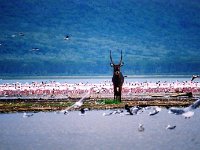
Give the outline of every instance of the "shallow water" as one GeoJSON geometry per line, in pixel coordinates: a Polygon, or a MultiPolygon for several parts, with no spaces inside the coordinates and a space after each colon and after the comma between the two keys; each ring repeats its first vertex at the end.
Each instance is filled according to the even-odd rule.
{"type": "Polygon", "coordinates": [[[14,149],[18,150],[29,149],[71,149],[75,150],[82,149],[101,149],[105,150],[116,149],[120,150],[125,149],[129,150],[132,149],[142,150],[146,149],[151,150],[175,150],[180,149],[184,150],[193,149],[198,149],[200,146],[200,125],[200,109],[196,109],[193,117],[189,119],[185,119],[181,116],[170,114],[169,115],[166,109],[162,109],[156,116],[149,116],[148,113],[153,110],[147,110],[140,114],[131,116],[127,115],[123,116],[119,115],[103,116],[102,114],[109,110],[103,110],[97,111],[95,110],[86,112],[86,116],[80,116],[78,111],[71,111],[68,115],[58,114],[51,112],[46,113],[42,112],[36,113],[31,117],[27,118],[23,118],[23,113],[0,114],[0,149],[14,149]],[[144,124],[145,132],[138,132],[138,123],[144,124]],[[165,129],[168,124],[175,125],[177,127],[173,130],[167,130],[165,129]]]}
{"type": "MultiPolygon", "coordinates": [[[[112,79],[112,77],[100,76],[102,77],[89,77],[85,76],[81,77],[61,77],[57,77],[51,76],[53,77],[41,77],[19,78],[5,78],[0,80],[0,84],[10,83],[8,84],[10,84],[18,82],[23,83],[21,84],[36,82],[49,82],[54,81],[62,83],[70,83],[68,84],[75,83],[100,83],[106,81],[111,81],[112,79]]],[[[168,82],[182,81],[190,81],[191,79],[191,77],[187,75],[187,76],[182,75],[172,76],[173,75],[158,76],[154,75],[150,76],[146,75],[147,76],[127,76],[129,77],[125,78],[125,82],[147,82],[145,81],[151,82],[155,82],[159,81],[163,82],[167,81],[168,82]]],[[[199,79],[196,80],[199,81],[199,79]]]]}

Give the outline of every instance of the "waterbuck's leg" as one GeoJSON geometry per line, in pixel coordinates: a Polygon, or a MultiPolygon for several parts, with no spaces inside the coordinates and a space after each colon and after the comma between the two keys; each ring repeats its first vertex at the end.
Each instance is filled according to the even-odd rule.
{"type": "Polygon", "coordinates": [[[116,87],[114,85],[114,101],[116,98],[116,87]]]}
{"type": "Polygon", "coordinates": [[[116,90],[116,100],[119,101],[119,91],[120,89],[117,85],[116,90]]]}
{"type": "Polygon", "coordinates": [[[120,103],[121,101],[121,92],[119,90],[118,94],[118,98],[117,98],[120,103]]]}
{"type": "Polygon", "coordinates": [[[120,87],[119,90],[119,100],[121,103],[121,97],[122,87],[120,87]]]}
{"type": "Polygon", "coordinates": [[[115,92],[115,100],[117,100],[118,102],[119,98],[119,87],[116,87],[115,92]]]}
{"type": "Polygon", "coordinates": [[[115,100],[120,101],[120,87],[115,87],[115,100]]]}

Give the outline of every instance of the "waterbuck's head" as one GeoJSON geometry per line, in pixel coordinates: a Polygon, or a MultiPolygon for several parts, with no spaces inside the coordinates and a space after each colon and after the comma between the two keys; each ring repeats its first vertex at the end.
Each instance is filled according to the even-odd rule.
{"type": "Polygon", "coordinates": [[[124,63],[122,61],[122,50],[121,52],[121,56],[119,64],[114,64],[113,60],[112,59],[111,50],[110,53],[110,62],[111,60],[110,66],[113,67],[113,74],[118,76],[119,74],[120,76],[120,67],[124,65],[124,63]]]}

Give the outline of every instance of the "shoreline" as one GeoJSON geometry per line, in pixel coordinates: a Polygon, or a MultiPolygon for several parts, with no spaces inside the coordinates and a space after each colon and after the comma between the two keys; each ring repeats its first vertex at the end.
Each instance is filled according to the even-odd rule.
{"type": "Polygon", "coordinates": [[[73,83],[50,81],[42,82],[44,81],[35,81],[23,83],[18,82],[14,83],[6,83],[0,84],[0,113],[18,112],[29,111],[37,112],[42,111],[57,111],[65,109],[81,99],[84,98],[84,103],[82,107],[92,109],[112,109],[123,108],[127,104],[130,106],[144,106],[142,107],[150,106],[173,107],[173,106],[182,107],[190,105],[193,102],[200,96],[200,83],[191,81],[178,81],[173,82],[161,81],[154,82],[148,81],[141,82],[135,81],[136,82],[130,81],[131,82],[126,81],[123,85],[122,92],[122,102],[115,104],[112,103],[106,104],[99,103],[99,101],[106,100],[113,100],[113,83],[109,80],[105,80],[98,83],[83,82],[73,83]]]}
{"type": "MultiPolygon", "coordinates": [[[[114,109],[123,109],[126,104],[130,106],[139,106],[143,107],[150,106],[156,106],[169,108],[170,107],[185,107],[189,105],[197,99],[198,98],[192,97],[162,97],[135,97],[130,100],[126,99],[123,98],[121,103],[115,104],[106,104],[102,103],[103,101],[108,100],[110,99],[108,98],[94,98],[96,99],[91,98],[87,98],[84,100],[84,104],[80,107],[83,108],[87,108],[91,110],[95,110],[114,109]]],[[[78,98],[75,98],[71,99],[18,99],[0,100],[0,112],[1,114],[5,113],[26,112],[42,112],[59,111],[65,109],[70,106],[78,100],[80,100],[78,98]]],[[[80,108],[78,109],[71,109],[74,110],[80,110],[80,108]]]]}
{"type": "MultiPolygon", "coordinates": [[[[52,75],[48,76],[34,76],[22,75],[18,75],[8,76],[10,75],[6,76],[6,75],[4,76],[0,76],[1,81],[2,80],[11,79],[77,79],[94,78],[100,78],[98,79],[110,78],[111,80],[112,76],[113,75],[83,75],[85,76],[77,75],[68,75],[70,76],[64,75],[56,75],[50,76],[52,75]]],[[[162,78],[167,78],[165,77],[174,78],[191,78],[191,74],[175,74],[173,75],[169,74],[171,75],[163,74],[164,75],[160,74],[150,74],[148,75],[126,75],[128,79],[129,78],[159,78],[157,77],[162,78]]]]}

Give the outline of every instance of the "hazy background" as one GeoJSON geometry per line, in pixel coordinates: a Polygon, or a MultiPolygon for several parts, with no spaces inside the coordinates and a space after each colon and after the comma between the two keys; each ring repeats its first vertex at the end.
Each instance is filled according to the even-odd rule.
{"type": "Polygon", "coordinates": [[[200,0],[111,0],[15,0],[0,0],[0,75],[112,75],[112,68],[110,68],[109,51],[112,50],[114,62],[118,63],[120,56],[120,51],[123,50],[123,59],[124,63],[123,70],[124,74],[134,75],[137,74],[198,74],[200,71],[200,10],[200,0]],[[69,35],[69,40],[64,40],[65,35],[69,35]]]}

